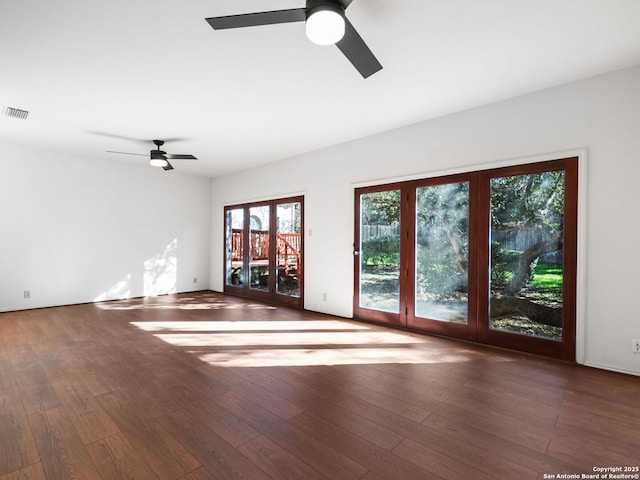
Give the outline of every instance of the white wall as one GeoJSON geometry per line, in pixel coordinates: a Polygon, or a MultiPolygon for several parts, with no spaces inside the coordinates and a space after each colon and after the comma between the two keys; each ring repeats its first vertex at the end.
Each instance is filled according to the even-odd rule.
{"type": "Polygon", "coordinates": [[[579,263],[580,288],[577,349],[579,360],[594,366],[640,374],[640,355],[631,354],[631,338],[640,338],[640,315],[637,300],[638,273],[640,269],[638,246],[640,235],[640,128],[640,68],[634,68],[538,92],[510,100],[410,126],[270,164],[266,166],[212,180],[212,245],[210,286],[215,290],[223,290],[223,205],[305,192],[305,308],[346,317],[352,317],[353,279],[353,259],[352,255],[354,186],[364,183],[380,183],[406,177],[427,177],[436,173],[472,170],[520,159],[553,158],[554,153],[586,149],[585,176],[582,185],[580,256],[579,263]]]}
{"type": "Polygon", "coordinates": [[[209,256],[210,180],[147,167],[92,159],[74,158],[15,145],[1,144],[0,165],[0,311],[4,311],[165,293],[208,289],[209,256]],[[24,290],[31,290],[31,299],[24,299],[24,290]]]}

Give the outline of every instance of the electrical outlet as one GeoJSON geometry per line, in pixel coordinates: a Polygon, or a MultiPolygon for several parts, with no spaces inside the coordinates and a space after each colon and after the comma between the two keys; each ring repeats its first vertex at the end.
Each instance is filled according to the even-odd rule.
{"type": "Polygon", "coordinates": [[[325,301],[327,300],[327,293],[323,293],[322,296],[322,300],[325,301]]]}
{"type": "Polygon", "coordinates": [[[196,278],[198,277],[193,277],[193,283],[196,284],[198,279],[196,278]]]}
{"type": "Polygon", "coordinates": [[[640,340],[638,339],[633,339],[632,342],[632,352],[635,353],[640,353],[640,340]]]}
{"type": "Polygon", "coordinates": [[[30,299],[31,297],[31,295],[30,290],[24,290],[23,293],[23,298],[26,299],[30,299]]]}

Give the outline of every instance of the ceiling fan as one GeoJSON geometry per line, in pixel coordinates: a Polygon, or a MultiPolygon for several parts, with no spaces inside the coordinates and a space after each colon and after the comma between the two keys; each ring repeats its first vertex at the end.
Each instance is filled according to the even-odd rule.
{"type": "Polygon", "coordinates": [[[383,68],[382,66],[346,17],[345,10],[354,0],[306,0],[306,8],[301,8],[272,11],[206,18],[207,22],[215,29],[224,29],[305,21],[306,27],[306,33],[310,40],[321,45],[336,45],[365,79],[383,68]]]}
{"type": "MultiPolygon", "coordinates": [[[[156,149],[151,149],[149,156],[151,166],[161,167],[166,171],[175,169],[174,168],[167,160],[197,160],[196,156],[189,154],[168,154],[160,148],[164,145],[165,141],[161,140],[153,140],[152,142],[156,145],[156,149]]],[[[146,156],[146,154],[142,154],[126,152],[111,151],[106,151],[109,153],[146,156]]]]}

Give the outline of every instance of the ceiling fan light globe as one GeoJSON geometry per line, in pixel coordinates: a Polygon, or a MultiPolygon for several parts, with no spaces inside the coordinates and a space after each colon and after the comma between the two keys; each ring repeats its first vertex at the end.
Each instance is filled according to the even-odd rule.
{"type": "Polygon", "coordinates": [[[342,39],[345,33],[345,21],[342,15],[335,10],[327,9],[317,9],[306,19],[306,35],[312,42],[321,45],[331,45],[336,43],[342,39]]]}
{"type": "Polygon", "coordinates": [[[150,160],[150,165],[156,167],[164,167],[168,165],[168,163],[166,159],[160,158],[153,158],[151,159],[150,160]]]}
{"type": "Polygon", "coordinates": [[[164,151],[160,150],[158,145],[158,150],[151,150],[150,155],[150,165],[157,167],[164,167],[168,165],[168,162],[164,151]]]}

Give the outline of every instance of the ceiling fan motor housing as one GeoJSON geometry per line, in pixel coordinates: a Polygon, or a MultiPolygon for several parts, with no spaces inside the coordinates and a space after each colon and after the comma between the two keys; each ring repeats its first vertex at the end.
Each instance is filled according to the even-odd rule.
{"type": "Polygon", "coordinates": [[[156,150],[151,150],[150,152],[150,156],[151,160],[158,159],[166,160],[166,152],[158,149],[156,150]]]}
{"type": "Polygon", "coordinates": [[[320,10],[331,10],[336,12],[343,16],[345,15],[345,10],[342,4],[337,0],[307,0],[306,5],[306,17],[307,19],[314,13],[320,10]]]}

